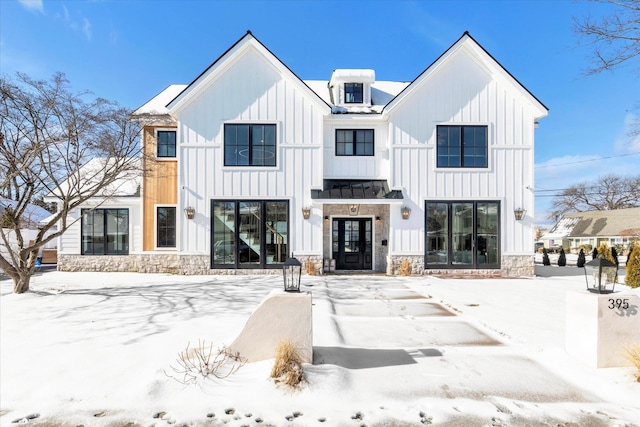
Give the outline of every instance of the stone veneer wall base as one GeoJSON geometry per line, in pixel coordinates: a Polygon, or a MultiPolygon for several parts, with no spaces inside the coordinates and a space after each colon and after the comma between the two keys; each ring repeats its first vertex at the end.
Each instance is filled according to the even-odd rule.
{"type": "MultiPolygon", "coordinates": [[[[195,255],[155,254],[137,254],[118,256],[58,255],[58,262],[57,267],[59,271],[131,272],[150,273],[162,273],[186,275],[240,275],[263,274],[281,274],[281,268],[266,269],[210,269],[210,257],[206,255],[195,255]]],[[[416,255],[404,255],[402,256],[389,256],[387,262],[387,275],[398,275],[404,261],[409,261],[411,275],[472,276],[481,277],[534,277],[534,255],[502,256],[502,265],[500,269],[424,269],[424,256],[416,255]]],[[[302,275],[323,275],[323,257],[319,255],[295,255],[302,264],[302,275]]]]}
{"type": "MultiPolygon", "coordinates": [[[[78,272],[82,271],[109,272],[125,272],[158,273],[186,275],[224,275],[281,274],[283,268],[263,269],[210,269],[210,257],[206,255],[155,254],[139,254],[107,256],[75,255],[58,255],[57,268],[60,271],[78,272]]],[[[296,256],[303,265],[302,273],[310,275],[322,275],[322,256],[296,256]]]]}
{"type": "Polygon", "coordinates": [[[424,269],[424,256],[420,255],[404,255],[400,256],[390,256],[387,265],[387,275],[398,275],[401,269],[403,262],[408,261],[410,266],[411,275],[427,275],[450,276],[475,276],[479,278],[494,277],[531,277],[535,275],[534,268],[534,255],[502,256],[501,260],[502,264],[500,269],[424,269]]]}

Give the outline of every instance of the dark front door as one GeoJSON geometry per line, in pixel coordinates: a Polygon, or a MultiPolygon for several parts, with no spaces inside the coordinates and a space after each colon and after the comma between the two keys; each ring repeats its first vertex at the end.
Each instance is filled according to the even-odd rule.
{"type": "Polygon", "coordinates": [[[333,257],[336,261],[336,269],[341,270],[368,270],[372,269],[372,219],[341,219],[333,219],[332,228],[333,257]]]}

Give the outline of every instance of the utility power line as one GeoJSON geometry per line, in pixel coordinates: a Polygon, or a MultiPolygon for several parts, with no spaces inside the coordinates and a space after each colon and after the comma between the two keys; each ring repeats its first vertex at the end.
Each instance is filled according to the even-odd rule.
{"type": "Polygon", "coordinates": [[[631,156],[640,154],[640,152],[633,152],[635,153],[630,153],[618,155],[614,156],[600,157],[593,159],[584,160],[571,162],[561,163],[557,163],[546,165],[538,165],[533,168],[540,168],[553,167],[567,165],[584,163],[604,160],[631,156]]]}

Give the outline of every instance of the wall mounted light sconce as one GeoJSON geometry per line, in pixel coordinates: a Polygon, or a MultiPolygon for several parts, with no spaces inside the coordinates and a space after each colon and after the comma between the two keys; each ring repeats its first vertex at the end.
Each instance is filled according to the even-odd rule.
{"type": "Polygon", "coordinates": [[[410,216],[411,210],[411,209],[405,206],[404,205],[401,209],[401,213],[403,221],[404,220],[408,220],[410,216]]]}
{"type": "Polygon", "coordinates": [[[327,221],[329,221],[329,216],[324,216],[324,220],[327,221]]]}
{"type": "Polygon", "coordinates": [[[516,221],[519,221],[523,219],[527,211],[521,208],[517,208],[515,209],[514,210],[514,216],[516,221]]]}
{"type": "Polygon", "coordinates": [[[195,208],[194,208],[190,206],[184,209],[185,214],[188,220],[189,219],[193,219],[195,215],[195,208]]]}
{"type": "Polygon", "coordinates": [[[381,222],[381,220],[380,216],[376,216],[375,218],[376,222],[381,222]]]}
{"type": "Polygon", "coordinates": [[[309,219],[311,211],[311,208],[309,207],[303,207],[302,209],[302,213],[303,217],[305,220],[309,219]]]}

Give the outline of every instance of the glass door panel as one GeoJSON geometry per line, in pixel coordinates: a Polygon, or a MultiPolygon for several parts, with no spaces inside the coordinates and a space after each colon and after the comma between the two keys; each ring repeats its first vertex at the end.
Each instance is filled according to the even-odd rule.
{"type": "Polygon", "coordinates": [[[473,250],[473,238],[474,222],[473,215],[474,211],[473,207],[473,203],[452,203],[452,263],[460,265],[470,265],[474,263],[473,250]]]}
{"type": "Polygon", "coordinates": [[[448,247],[448,213],[449,211],[447,203],[427,203],[426,222],[426,252],[427,250],[426,260],[427,264],[448,264],[449,260],[448,247]]]}
{"type": "Polygon", "coordinates": [[[218,201],[213,203],[213,214],[212,222],[213,226],[212,239],[212,250],[213,264],[217,264],[224,265],[224,264],[235,265],[236,258],[235,237],[235,230],[236,226],[235,215],[235,202],[226,202],[218,201]]]}
{"type": "Polygon", "coordinates": [[[266,264],[283,263],[286,261],[288,254],[287,239],[288,229],[288,202],[266,202],[265,233],[266,264]]]}
{"type": "Polygon", "coordinates": [[[477,223],[477,261],[480,266],[487,265],[498,265],[498,227],[499,221],[498,214],[499,208],[498,203],[492,202],[478,202],[476,207],[477,223]]]}
{"type": "Polygon", "coordinates": [[[261,202],[239,202],[238,207],[239,210],[238,215],[238,259],[240,264],[259,264],[261,261],[261,202]]]}

